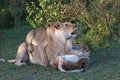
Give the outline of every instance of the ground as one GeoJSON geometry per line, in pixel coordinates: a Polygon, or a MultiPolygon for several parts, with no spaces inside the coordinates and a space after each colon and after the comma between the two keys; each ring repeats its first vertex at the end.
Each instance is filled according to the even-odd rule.
{"type": "MultiPolygon", "coordinates": [[[[108,47],[110,48],[101,49],[100,51],[100,49],[95,52],[91,53],[92,63],[88,65],[87,64],[86,72],[72,73],[64,73],[57,71],[53,70],[51,66],[47,67],[46,68],[39,65],[35,65],[29,64],[25,66],[19,67],[9,63],[5,62],[0,62],[0,80],[120,80],[120,45],[118,42],[118,44],[108,47]]],[[[17,48],[21,42],[25,41],[25,37],[26,35],[32,28],[31,29],[28,25],[24,25],[21,27],[19,27],[6,30],[0,30],[0,58],[10,59],[14,59],[16,55],[17,48]]]]}

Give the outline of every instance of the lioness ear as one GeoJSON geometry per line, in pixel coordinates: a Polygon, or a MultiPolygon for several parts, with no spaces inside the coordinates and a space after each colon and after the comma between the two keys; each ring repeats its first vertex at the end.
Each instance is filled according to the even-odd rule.
{"type": "Polygon", "coordinates": [[[50,27],[51,25],[51,23],[48,23],[47,26],[50,27]]]}
{"type": "Polygon", "coordinates": [[[64,26],[68,26],[69,23],[67,22],[63,23],[66,25],[64,26]]]}
{"type": "Polygon", "coordinates": [[[57,29],[61,28],[60,27],[59,23],[58,25],[57,23],[54,27],[57,29]]]}

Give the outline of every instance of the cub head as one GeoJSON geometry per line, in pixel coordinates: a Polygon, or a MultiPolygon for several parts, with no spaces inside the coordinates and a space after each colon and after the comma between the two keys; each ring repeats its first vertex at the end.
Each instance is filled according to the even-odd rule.
{"type": "Polygon", "coordinates": [[[63,36],[67,39],[76,37],[77,35],[77,26],[76,25],[69,22],[62,23],[60,22],[50,22],[52,23],[48,23],[48,27],[52,34],[55,33],[59,36],[59,35],[63,36]]]}
{"type": "Polygon", "coordinates": [[[80,45],[81,51],[85,54],[83,55],[89,58],[90,52],[90,51],[87,45],[80,45]]]}
{"type": "Polygon", "coordinates": [[[81,50],[84,52],[90,52],[90,51],[87,45],[80,45],[81,50]]]}

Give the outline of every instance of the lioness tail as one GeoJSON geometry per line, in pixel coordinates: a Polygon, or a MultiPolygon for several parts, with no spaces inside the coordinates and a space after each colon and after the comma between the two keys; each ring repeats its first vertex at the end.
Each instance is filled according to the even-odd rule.
{"type": "Polygon", "coordinates": [[[5,62],[5,59],[0,59],[0,62],[5,62]]]}
{"type": "Polygon", "coordinates": [[[17,61],[14,59],[10,60],[7,60],[7,62],[11,63],[15,63],[17,61]]]}

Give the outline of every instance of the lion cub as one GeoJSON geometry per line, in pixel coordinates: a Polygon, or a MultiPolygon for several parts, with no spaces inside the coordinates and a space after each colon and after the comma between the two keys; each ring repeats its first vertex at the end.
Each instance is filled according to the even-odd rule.
{"type": "Polygon", "coordinates": [[[82,46],[75,47],[77,48],[71,52],[67,55],[68,54],[60,56],[59,56],[54,60],[53,64],[53,68],[56,70],[60,70],[62,72],[78,72],[83,71],[84,72],[85,71],[84,67],[85,69],[85,64],[89,62],[89,58],[90,52],[87,46],[86,45],[82,45],[82,46]]]}

